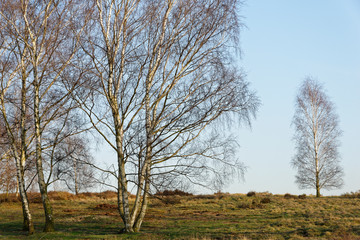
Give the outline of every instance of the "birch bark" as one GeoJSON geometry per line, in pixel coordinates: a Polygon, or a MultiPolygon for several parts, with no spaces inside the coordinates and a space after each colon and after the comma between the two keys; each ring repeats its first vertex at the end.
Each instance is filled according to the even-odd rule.
{"type": "MultiPolygon", "coordinates": [[[[23,215],[23,230],[28,232],[29,236],[34,233],[34,227],[32,217],[29,206],[29,203],[25,187],[24,168],[26,160],[26,155],[28,144],[26,141],[27,136],[26,115],[27,84],[26,83],[28,75],[25,60],[27,57],[27,51],[19,46],[19,40],[16,36],[11,36],[16,44],[16,48],[19,52],[7,52],[8,55],[17,54],[20,62],[16,63],[17,68],[8,70],[10,69],[4,68],[11,73],[9,74],[2,71],[1,84],[2,87],[0,95],[0,111],[5,124],[6,131],[10,149],[11,149],[12,155],[15,161],[16,168],[17,186],[21,200],[23,215]],[[16,84],[15,80],[16,73],[20,76],[21,86],[21,92],[19,97],[20,101],[20,114],[19,118],[20,125],[16,126],[11,123],[7,113],[8,110],[14,108],[5,100],[5,96],[12,85],[16,84]]],[[[4,9],[1,9],[1,14],[3,14],[4,9]]]]}

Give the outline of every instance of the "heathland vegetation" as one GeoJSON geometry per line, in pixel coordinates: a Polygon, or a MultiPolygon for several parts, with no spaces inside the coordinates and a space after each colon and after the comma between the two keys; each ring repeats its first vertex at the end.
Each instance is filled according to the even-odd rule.
{"type": "MultiPolygon", "coordinates": [[[[54,214],[56,218],[57,231],[52,233],[42,233],[43,220],[40,194],[29,194],[30,205],[33,214],[36,233],[30,237],[21,231],[21,205],[14,195],[10,195],[6,201],[1,194],[0,213],[0,239],[161,239],[360,239],[360,193],[345,194],[341,196],[317,198],[313,196],[287,194],[283,195],[273,195],[269,193],[263,193],[251,192],[247,194],[235,194],[217,193],[210,195],[200,195],[184,194],[180,191],[169,191],[152,195],[141,233],[124,234],[118,235],[119,227],[123,222],[118,218],[116,193],[108,191],[100,193],[83,193],[76,195],[65,192],[48,192],[54,208],[54,214]]],[[[134,200],[134,196],[130,196],[131,204],[134,200]]]]}
{"type": "MultiPolygon", "coordinates": [[[[78,0],[8,0],[0,2],[0,191],[4,193],[1,197],[0,214],[0,235],[7,239],[18,239],[30,235],[29,239],[119,239],[260,238],[351,238],[360,235],[359,198],[327,197],[317,199],[311,196],[275,195],[266,193],[195,195],[172,189],[190,189],[195,185],[215,191],[221,189],[234,177],[242,178],[247,168],[238,157],[237,150],[239,146],[232,126],[251,126],[260,105],[260,99],[247,80],[239,63],[239,34],[243,24],[239,12],[242,0],[92,0],[88,1],[78,0]],[[95,141],[111,149],[113,156],[95,161],[90,153],[95,141]],[[115,192],[83,193],[100,187],[112,188],[115,192]],[[62,190],[67,189],[75,193],[48,191],[55,184],[62,190]]],[[[332,113],[332,103],[325,98],[316,98],[312,101],[300,101],[295,121],[298,154],[292,164],[298,169],[298,182],[301,187],[316,188],[320,198],[320,189],[341,187],[342,174],[337,150],[340,130],[336,131],[338,119],[336,114],[321,114],[325,112],[332,113]],[[324,109],[319,117],[317,109],[324,109]],[[314,114],[309,118],[309,111],[314,114]]],[[[304,100],[309,100],[309,95],[303,94],[304,100]]]]}

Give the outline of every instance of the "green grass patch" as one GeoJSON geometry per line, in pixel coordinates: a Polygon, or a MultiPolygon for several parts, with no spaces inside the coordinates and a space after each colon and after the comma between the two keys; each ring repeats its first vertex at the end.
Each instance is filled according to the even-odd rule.
{"type": "Polygon", "coordinates": [[[351,197],[328,197],[316,198],[308,195],[306,198],[286,197],[282,195],[261,194],[257,193],[250,196],[234,194],[195,196],[166,196],[166,200],[152,199],[140,233],[132,234],[120,234],[119,232],[123,225],[116,209],[116,199],[90,196],[77,199],[67,195],[67,200],[56,195],[58,200],[52,200],[55,218],[56,232],[52,233],[42,233],[44,221],[42,206],[40,203],[31,203],[30,207],[33,215],[36,233],[29,237],[22,230],[22,217],[21,204],[17,202],[0,202],[0,239],[156,239],[294,239],[360,239],[360,198],[351,197]]]}

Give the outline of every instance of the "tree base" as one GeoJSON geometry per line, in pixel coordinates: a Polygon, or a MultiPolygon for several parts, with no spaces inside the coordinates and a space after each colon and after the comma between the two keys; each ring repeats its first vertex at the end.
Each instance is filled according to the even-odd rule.
{"type": "Polygon", "coordinates": [[[122,228],[119,232],[119,234],[132,233],[134,233],[137,232],[132,229],[130,229],[122,228]]]}
{"type": "Polygon", "coordinates": [[[34,234],[35,230],[34,231],[34,226],[33,224],[28,222],[28,220],[24,220],[23,227],[23,229],[21,230],[29,232],[27,234],[27,235],[31,235],[34,234]]]}
{"type": "Polygon", "coordinates": [[[45,226],[43,232],[54,232],[55,231],[54,224],[52,223],[49,223],[45,224],[45,226]]]}

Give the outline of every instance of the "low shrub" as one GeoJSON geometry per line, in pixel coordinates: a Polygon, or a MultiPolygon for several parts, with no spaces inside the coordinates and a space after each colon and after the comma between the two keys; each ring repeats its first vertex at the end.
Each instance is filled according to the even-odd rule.
{"type": "Polygon", "coordinates": [[[192,195],[194,194],[187,192],[177,189],[173,190],[165,190],[161,192],[161,191],[158,192],[154,195],[159,196],[177,196],[175,195],[180,196],[194,196],[192,195]]]}
{"type": "MultiPolygon", "coordinates": [[[[76,196],[68,192],[62,191],[49,191],[48,194],[50,200],[73,200],[75,197],[76,196]]],[[[18,195],[17,197],[15,193],[11,193],[6,196],[6,194],[0,194],[0,202],[20,202],[20,195],[18,195]]],[[[27,196],[30,203],[42,203],[41,194],[38,192],[27,192],[27,196]]]]}
{"type": "Polygon", "coordinates": [[[302,199],[306,199],[307,198],[306,194],[302,194],[297,196],[299,197],[297,198],[302,199]]]}
{"type": "Polygon", "coordinates": [[[72,200],[74,199],[74,195],[71,193],[63,191],[51,191],[47,193],[49,194],[48,195],[51,200],[72,200]]]}
{"type": "Polygon", "coordinates": [[[250,197],[256,196],[256,192],[255,191],[251,191],[247,193],[247,196],[250,197]]]}
{"type": "Polygon", "coordinates": [[[342,194],[341,197],[348,198],[360,198],[360,189],[359,191],[347,193],[342,194]]]}
{"type": "Polygon", "coordinates": [[[20,196],[16,196],[16,194],[15,193],[11,193],[7,194],[3,193],[5,194],[0,194],[0,203],[5,202],[20,202],[20,196]]]}
{"type": "Polygon", "coordinates": [[[213,195],[195,195],[190,198],[195,199],[209,199],[214,200],[212,199],[217,199],[217,196],[213,195]]]}
{"type": "Polygon", "coordinates": [[[297,199],[298,197],[298,196],[287,193],[284,195],[285,200],[286,199],[297,199]]]}
{"type": "Polygon", "coordinates": [[[104,199],[110,199],[117,198],[117,193],[114,191],[107,190],[107,191],[102,192],[98,193],[98,197],[104,199]]]}
{"type": "Polygon", "coordinates": [[[42,203],[41,194],[37,192],[28,192],[27,194],[29,202],[32,203],[42,203]]]}
{"type": "Polygon", "coordinates": [[[77,193],[76,197],[81,199],[85,198],[89,198],[96,197],[96,193],[88,192],[83,192],[78,194],[77,193]]]}

